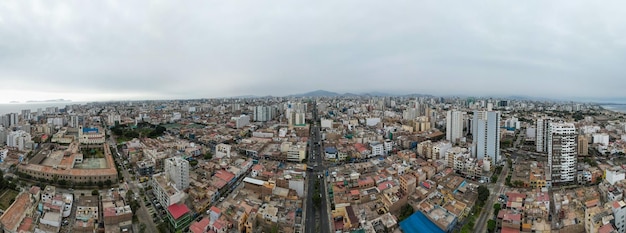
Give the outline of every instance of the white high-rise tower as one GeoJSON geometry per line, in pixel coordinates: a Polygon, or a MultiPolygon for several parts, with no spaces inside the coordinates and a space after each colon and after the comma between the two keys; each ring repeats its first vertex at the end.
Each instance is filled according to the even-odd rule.
{"type": "Polygon", "coordinates": [[[577,133],[573,123],[548,123],[547,138],[548,165],[550,177],[546,177],[547,185],[550,186],[555,183],[574,182],[577,174],[577,133]]]}
{"type": "Polygon", "coordinates": [[[482,159],[486,157],[490,157],[493,163],[498,163],[500,159],[500,112],[494,111],[475,111],[474,114],[472,124],[472,133],[473,137],[472,146],[472,154],[475,158],[482,159]]]}
{"type": "Polygon", "coordinates": [[[171,182],[175,184],[175,187],[179,190],[183,190],[189,187],[189,162],[186,160],[179,157],[172,157],[165,160],[164,167],[165,173],[168,178],[171,182]]]}
{"type": "Polygon", "coordinates": [[[455,143],[462,137],[463,131],[463,116],[464,112],[452,110],[447,112],[446,127],[446,139],[454,144],[455,143]]]}

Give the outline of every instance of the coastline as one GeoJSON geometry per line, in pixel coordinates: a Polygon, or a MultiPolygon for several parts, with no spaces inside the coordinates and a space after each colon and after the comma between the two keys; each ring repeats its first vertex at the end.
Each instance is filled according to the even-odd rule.
{"type": "Polygon", "coordinates": [[[605,110],[610,111],[618,113],[625,114],[626,112],[626,105],[612,105],[608,104],[610,105],[599,105],[605,110]]]}
{"type": "Polygon", "coordinates": [[[70,105],[82,105],[88,102],[32,102],[30,103],[4,103],[0,104],[0,115],[11,113],[17,113],[21,114],[21,110],[31,110],[31,112],[36,112],[40,108],[44,110],[49,107],[56,107],[60,109],[70,105]]]}

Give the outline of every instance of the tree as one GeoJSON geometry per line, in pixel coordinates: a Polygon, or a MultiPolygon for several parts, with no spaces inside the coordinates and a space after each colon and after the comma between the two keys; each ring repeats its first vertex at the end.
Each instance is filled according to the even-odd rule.
{"type": "Polygon", "coordinates": [[[492,233],[495,232],[496,224],[495,220],[491,219],[489,220],[488,220],[487,224],[488,232],[492,233]]]}
{"type": "Polygon", "coordinates": [[[414,213],[414,208],[409,204],[407,204],[401,208],[400,216],[399,217],[399,221],[397,222],[400,222],[409,217],[414,213]]]}
{"type": "Polygon", "coordinates": [[[496,203],[496,205],[495,203],[493,207],[494,209],[494,215],[497,215],[501,209],[501,205],[500,203],[496,203]]]}
{"type": "Polygon", "coordinates": [[[198,161],[194,159],[195,160],[192,160],[189,162],[190,166],[195,167],[199,162],[198,161]]]}
{"type": "Polygon", "coordinates": [[[207,152],[204,156],[204,159],[207,160],[211,160],[212,159],[212,155],[211,152],[207,152]]]}
{"type": "Polygon", "coordinates": [[[485,202],[489,197],[490,196],[490,192],[488,188],[485,186],[482,185],[478,187],[478,197],[477,201],[479,206],[483,206],[485,202]]]}
{"type": "Polygon", "coordinates": [[[110,180],[106,180],[105,183],[106,186],[109,187],[112,185],[112,181],[110,180]]]}
{"type": "Polygon", "coordinates": [[[98,196],[99,195],[99,191],[95,189],[91,191],[93,192],[91,193],[93,197],[94,196],[98,196]]]}

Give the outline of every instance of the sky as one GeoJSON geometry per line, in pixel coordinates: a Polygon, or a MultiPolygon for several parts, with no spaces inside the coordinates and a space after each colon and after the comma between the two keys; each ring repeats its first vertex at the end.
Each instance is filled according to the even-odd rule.
{"type": "Polygon", "coordinates": [[[320,89],[342,93],[385,92],[395,94],[416,93],[438,95],[506,96],[588,99],[613,99],[625,97],[626,75],[626,1],[559,1],[457,1],[441,0],[373,1],[367,0],[323,1],[237,1],[26,1],[0,1],[0,102],[57,99],[61,98],[76,101],[207,98],[249,95],[278,96],[301,93],[320,89]]]}

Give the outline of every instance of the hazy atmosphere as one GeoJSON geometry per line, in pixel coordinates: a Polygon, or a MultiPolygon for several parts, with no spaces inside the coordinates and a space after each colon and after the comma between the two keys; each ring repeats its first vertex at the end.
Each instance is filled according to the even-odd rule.
{"type": "Polygon", "coordinates": [[[611,100],[624,98],[626,53],[626,3],[619,1],[604,2],[584,1],[360,1],[85,1],[63,2],[35,1],[1,1],[0,9],[0,102],[54,99],[62,98],[79,101],[133,99],[204,98],[249,95],[287,95],[321,89],[343,93],[348,92],[357,93],[375,91],[400,94],[417,93],[440,95],[510,96],[514,95],[581,100],[611,100]]]}

